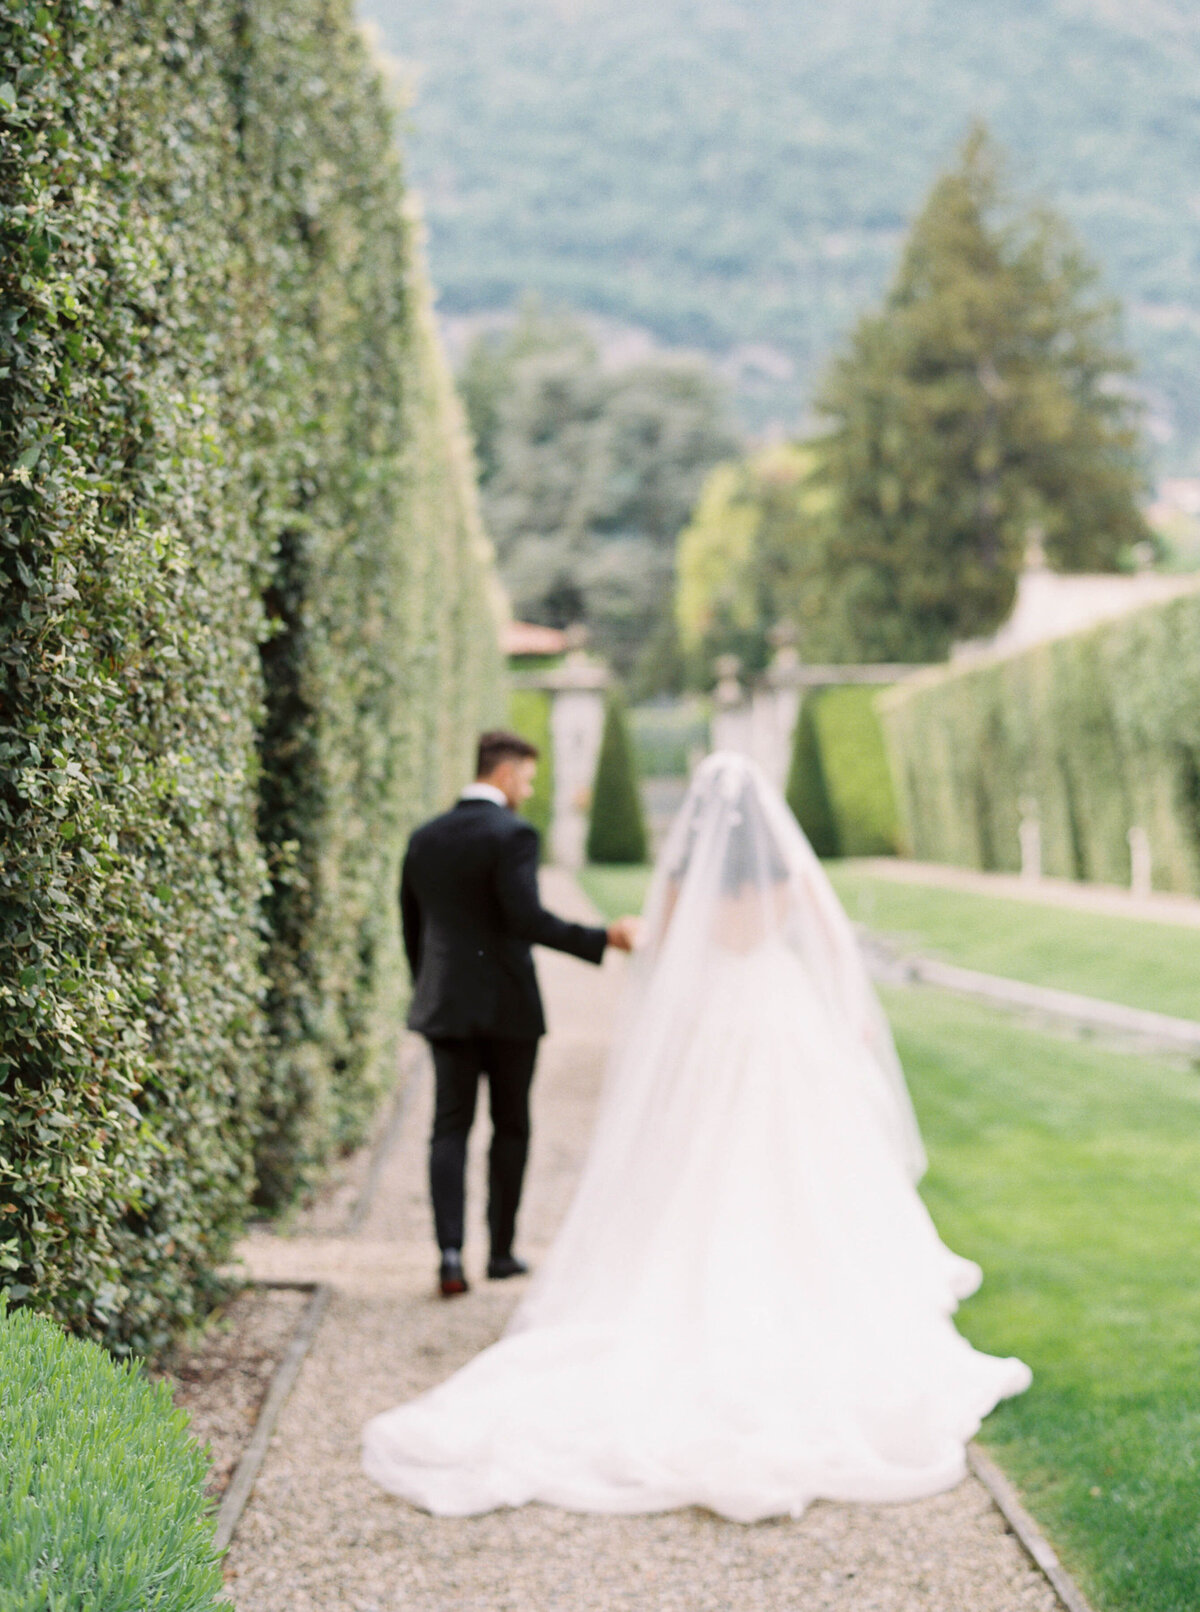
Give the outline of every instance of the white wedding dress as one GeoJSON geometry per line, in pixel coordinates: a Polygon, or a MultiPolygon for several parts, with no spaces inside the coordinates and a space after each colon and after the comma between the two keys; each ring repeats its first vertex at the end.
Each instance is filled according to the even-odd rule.
{"type": "Polygon", "coordinates": [[[646,1512],[696,1504],[740,1521],[801,1512],[814,1497],[869,1502],[910,1500],[954,1485],[965,1473],[964,1446],[998,1400],[1029,1385],[1026,1365],[977,1353],[953,1328],[955,1303],[979,1284],[979,1268],[945,1249],[913,1185],[925,1159],[892,1041],[838,900],[785,805],[747,761],[719,754],[701,767],[664,850],[647,905],[647,942],[634,964],[627,1019],[612,1055],[596,1129],[577,1194],[549,1256],[503,1338],[439,1387],[370,1421],[364,1436],[364,1468],[380,1485],[434,1513],[459,1516],[536,1500],[587,1512],[646,1512]]]}

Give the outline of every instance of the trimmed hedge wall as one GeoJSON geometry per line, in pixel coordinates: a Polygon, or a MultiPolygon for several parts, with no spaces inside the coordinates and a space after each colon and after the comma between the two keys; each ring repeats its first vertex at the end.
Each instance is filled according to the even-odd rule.
{"type": "Polygon", "coordinates": [[[802,697],[793,735],[789,769],[785,787],[786,800],[816,855],[822,858],[836,857],[841,853],[835,816],[830,796],[816,712],[824,696],[820,691],[802,697]]]}
{"type": "Polygon", "coordinates": [[[1123,884],[1130,880],[1129,828],[1138,825],[1148,834],[1156,887],[1200,893],[1200,593],[1193,593],[1009,658],[965,669],[926,673],[886,694],[878,703],[893,761],[906,849],[919,858],[987,869],[1017,870],[1022,802],[1035,806],[1041,828],[1042,870],[1050,875],[1123,884]]]}
{"type": "Polygon", "coordinates": [[[892,855],[897,851],[898,831],[895,796],[887,753],[876,707],[880,689],[871,686],[845,685],[827,688],[815,699],[813,713],[828,796],[834,819],[839,855],[846,857],[892,855]]]}
{"type": "Polygon", "coordinates": [[[469,763],[469,738],[503,687],[465,438],[435,342],[384,100],[347,4],[310,0],[215,0],[205,5],[14,0],[0,12],[0,691],[0,1273],[12,1294],[119,1348],[153,1349],[204,1301],[211,1270],[227,1251],[259,1169],[264,1195],[278,1200],[363,1123],[402,1003],[393,891],[404,833],[469,763]]]}
{"type": "Polygon", "coordinates": [[[516,688],[510,693],[509,724],[514,732],[537,746],[540,752],[533,793],[522,809],[522,814],[537,828],[545,855],[553,817],[554,789],[554,765],[552,719],[552,695],[545,690],[516,688]]]}

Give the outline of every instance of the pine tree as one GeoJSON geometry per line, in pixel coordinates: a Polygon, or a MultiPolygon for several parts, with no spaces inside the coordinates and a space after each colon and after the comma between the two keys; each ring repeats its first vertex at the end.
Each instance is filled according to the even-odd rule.
{"type": "Polygon", "coordinates": [[[953,640],[989,632],[1007,616],[1030,537],[1039,532],[1050,562],[1064,569],[1112,569],[1148,531],[1136,505],[1142,486],[1134,405],[1120,381],[1132,368],[1117,339],[1117,307],[1097,293],[1097,275],[1060,221],[1044,211],[1015,214],[1000,182],[998,161],[983,127],[974,128],[958,165],[937,182],[912,231],[883,313],[865,319],[828,377],[818,406],[833,426],[823,443],[824,474],[835,504],[827,560],[842,619],[852,622],[863,659],[941,659],[953,640]]]}
{"type": "Polygon", "coordinates": [[[586,851],[590,862],[604,864],[641,864],[647,856],[647,839],[637,780],[635,762],[621,700],[614,692],[607,702],[604,729],[593,790],[586,851]]]}
{"type": "Polygon", "coordinates": [[[809,694],[802,699],[793,738],[792,753],[785,793],[787,801],[816,854],[822,857],[838,856],[840,850],[835,815],[827,785],[821,751],[820,738],[815,719],[815,705],[819,694],[809,694]]]}

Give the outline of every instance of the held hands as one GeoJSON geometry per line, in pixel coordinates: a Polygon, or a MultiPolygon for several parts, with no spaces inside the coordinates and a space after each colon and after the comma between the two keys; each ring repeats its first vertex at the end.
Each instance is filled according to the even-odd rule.
{"type": "Polygon", "coordinates": [[[640,933],[640,919],[635,916],[624,916],[614,921],[607,929],[607,941],[609,946],[621,951],[630,952],[637,946],[640,933]]]}

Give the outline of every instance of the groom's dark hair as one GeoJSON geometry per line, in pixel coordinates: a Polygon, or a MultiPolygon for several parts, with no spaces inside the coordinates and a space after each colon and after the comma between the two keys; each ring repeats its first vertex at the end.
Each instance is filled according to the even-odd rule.
{"type": "Polygon", "coordinates": [[[491,774],[499,764],[508,759],[537,759],[540,753],[537,746],[515,734],[500,729],[483,733],[478,740],[476,778],[484,778],[491,774]]]}

